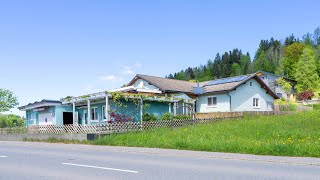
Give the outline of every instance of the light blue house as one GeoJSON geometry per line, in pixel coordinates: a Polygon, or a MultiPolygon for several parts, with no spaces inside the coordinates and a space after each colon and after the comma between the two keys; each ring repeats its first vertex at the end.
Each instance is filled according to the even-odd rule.
{"type": "Polygon", "coordinates": [[[179,114],[190,115],[197,113],[228,112],[257,111],[273,111],[274,99],[279,98],[256,74],[252,74],[198,83],[171,79],[137,74],[129,83],[127,87],[117,89],[105,92],[100,92],[78,97],[68,97],[58,101],[45,100],[19,107],[20,110],[26,111],[27,125],[46,125],[53,124],[57,125],[68,124],[81,124],[85,125],[89,124],[94,125],[106,123],[110,123],[114,121],[141,121],[144,113],[150,113],[159,118],[165,113],[169,113],[174,116],[179,114]],[[117,91],[127,95],[121,99],[116,99],[117,91]]]}

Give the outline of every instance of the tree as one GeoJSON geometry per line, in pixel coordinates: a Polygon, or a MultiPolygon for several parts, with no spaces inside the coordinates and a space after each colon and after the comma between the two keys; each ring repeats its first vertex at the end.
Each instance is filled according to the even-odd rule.
{"type": "Polygon", "coordinates": [[[268,59],[265,52],[263,51],[261,51],[260,55],[258,57],[253,63],[254,71],[258,71],[259,70],[268,72],[273,73],[274,71],[274,69],[271,63],[268,59]]]}
{"type": "Polygon", "coordinates": [[[0,112],[4,112],[8,111],[13,108],[17,106],[18,105],[18,101],[16,97],[13,93],[13,92],[10,91],[5,89],[0,89],[0,112]]]}
{"type": "Polygon", "coordinates": [[[252,73],[252,69],[250,56],[248,52],[246,55],[241,55],[240,58],[240,66],[242,70],[242,74],[248,74],[252,73]]]}
{"type": "Polygon", "coordinates": [[[302,38],[303,41],[306,45],[313,46],[313,44],[312,35],[310,33],[306,33],[308,34],[305,34],[302,38]]]}
{"type": "Polygon", "coordinates": [[[296,37],[292,34],[291,36],[287,37],[286,37],[284,45],[287,46],[288,46],[296,42],[299,42],[299,40],[295,38],[296,37]]]}
{"type": "Polygon", "coordinates": [[[294,78],[295,74],[295,70],[298,62],[303,51],[306,46],[305,44],[296,42],[291,45],[287,46],[284,50],[284,59],[283,57],[281,66],[284,74],[285,75],[290,78],[294,78]]]}
{"type": "Polygon", "coordinates": [[[318,45],[318,46],[315,50],[315,55],[317,66],[317,72],[320,77],[320,45],[318,45]]]}
{"type": "Polygon", "coordinates": [[[283,78],[278,78],[276,81],[277,84],[281,86],[281,87],[285,92],[285,93],[289,94],[291,93],[292,85],[287,81],[283,78]]]}
{"type": "Polygon", "coordinates": [[[313,42],[315,46],[319,46],[320,44],[320,27],[319,27],[315,29],[313,36],[313,42]]]}
{"type": "Polygon", "coordinates": [[[0,114],[0,128],[13,127],[24,127],[25,125],[25,121],[19,116],[11,114],[7,115],[4,115],[0,114]]]}
{"type": "Polygon", "coordinates": [[[242,70],[239,64],[237,63],[233,63],[231,67],[231,72],[230,76],[238,76],[242,74],[242,72],[241,74],[242,70]]]}
{"type": "Polygon", "coordinates": [[[318,90],[319,86],[319,77],[317,73],[317,67],[313,49],[309,48],[305,48],[297,64],[297,66],[295,74],[295,78],[297,82],[297,86],[296,87],[299,93],[303,92],[304,91],[310,91],[315,92],[318,90]]]}

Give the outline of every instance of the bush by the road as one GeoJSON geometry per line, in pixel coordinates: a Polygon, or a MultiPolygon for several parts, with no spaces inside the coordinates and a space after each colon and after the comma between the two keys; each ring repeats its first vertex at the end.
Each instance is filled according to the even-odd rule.
{"type": "Polygon", "coordinates": [[[11,114],[8,115],[0,114],[0,128],[13,127],[24,127],[25,125],[25,121],[19,116],[11,114]]]}
{"type": "Polygon", "coordinates": [[[196,125],[179,128],[163,128],[146,131],[121,134],[115,134],[103,137],[92,143],[99,145],[133,146],[138,147],[150,147],[180,149],[206,151],[225,152],[244,153],[264,155],[291,156],[297,156],[320,157],[320,111],[312,111],[310,112],[296,113],[291,115],[279,116],[268,116],[246,117],[242,119],[223,121],[211,124],[196,125]]]}

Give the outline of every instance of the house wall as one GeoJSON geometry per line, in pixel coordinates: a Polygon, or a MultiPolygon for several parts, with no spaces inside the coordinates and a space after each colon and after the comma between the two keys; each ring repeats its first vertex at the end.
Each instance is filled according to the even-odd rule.
{"type": "Polygon", "coordinates": [[[56,124],[56,112],[56,108],[60,106],[52,106],[50,107],[49,107],[42,111],[33,111],[33,109],[31,110],[27,110],[26,113],[26,127],[30,126],[31,125],[39,125],[39,114],[41,117],[41,115],[50,113],[54,113],[55,115],[53,116],[52,117],[52,122],[48,122],[48,124],[56,124]]]}
{"type": "Polygon", "coordinates": [[[254,79],[252,79],[245,84],[238,87],[236,90],[229,92],[229,94],[231,97],[231,108],[230,106],[230,98],[227,93],[219,94],[211,94],[199,96],[199,97],[196,103],[197,105],[197,113],[224,112],[230,112],[230,108],[231,112],[252,111],[273,111],[273,107],[274,99],[271,95],[267,94],[265,89],[261,88],[261,85],[254,79]],[[217,106],[213,107],[207,107],[207,97],[217,97],[217,106]],[[253,98],[259,98],[260,107],[258,108],[253,107],[253,98]],[[252,82],[252,86],[250,86],[250,82],[252,82]]]}
{"type": "Polygon", "coordinates": [[[168,112],[169,112],[169,104],[165,102],[160,102],[152,101],[148,101],[150,102],[145,102],[145,104],[149,104],[150,106],[147,108],[145,110],[146,113],[151,113],[158,117],[159,118],[161,118],[162,115],[168,112]]]}
{"type": "Polygon", "coordinates": [[[230,97],[226,94],[210,94],[206,95],[201,95],[196,102],[196,112],[201,113],[218,112],[229,112],[230,110],[230,97]],[[208,107],[207,105],[208,97],[217,97],[217,106],[213,107],[208,107]]]}
{"type": "MultiPolygon", "coordinates": [[[[120,100],[120,101],[122,105],[120,108],[119,105],[111,100],[109,100],[110,112],[114,112],[114,113],[123,115],[128,116],[132,116],[134,122],[140,121],[140,106],[138,106],[131,101],[120,100]]],[[[144,109],[144,113],[151,113],[158,117],[159,118],[165,113],[169,112],[169,107],[168,103],[163,102],[149,101],[145,101],[144,104],[147,105],[148,103],[148,108],[144,109]]],[[[92,109],[92,107],[96,107],[97,109],[97,115],[98,117],[98,114],[101,119],[101,123],[105,120],[101,118],[103,117],[102,107],[105,106],[105,101],[100,101],[102,102],[93,103],[90,105],[92,109]]],[[[87,106],[83,106],[81,107],[77,107],[76,110],[78,113],[78,120],[79,124],[82,124],[83,118],[83,111],[87,111],[87,106]]],[[[98,124],[98,121],[91,121],[91,124],[98,124]]],[[[87,121],[86,124],[88,123],[87,121]]]]}
{"type": "Polygon", "coordinates": [[[136,88],[143,89],[155,90],[159,90],[160,89],[155,86],[149,84],[148,82],[141,79],[139,79],[132,85],[136,88]]]}
{"type": "Polygon", "coordinates": [[[274,97],[269,94],[265,92],[267,91],[263,88],[261,86],[255,79],[250,79],[247,83],[240,86],[234,91],[231,91],[230,94],[232,98],[232,100],[231,111],[235,112],[244,111],[273,111],[274,97]],[[253,104],[253,98],[259,98],[260,107],[258,108],[254,107],[253,104]],[[252,82],[252,86],[250,86],[250,82],[252,82]]]}
{"type": "Polygon", "coordinates": [[[31,125],[38,125],[38,112],[34,112],[33,110],[27,110],[26,113],[26,127],[30,126],[31,125]]]}
{"type": "Polygon", "coordinates": [[[55,111],[55,107],[49,107],[45,109],[46,110],[40,111],[38,113],[38,125],[44,125],[55,124],[55,117],[56,116],[52,115],[55,111]],[[49,118],[47,119],[48,121],[47,123],[43,122],[40,121],[44,121],[44,118],[49,118]]]}
{"type": "MultiPolygon", "coordinates": [[[[132,102],[130,101],[120,100],[120,103],[116,103],[111,100],[109,100],[109,105],[110,113],[112,112],[130,117],[131,116],[133,117],[135,122],[140,120],[140,107],[136,105],[132,102]],[[121,107],[119,106],[121,103],[121,107]]],[[[96,109],[97,116],[97,120],[91,120],[91,124],[98,124],[98,117],[100,117],[101,124],[104,120],[103,118],[103,114],[102,110],[106,103],[104,102],[106,101],[101,101],[99,102],[92,102],[90,105],[91,108],[95,107],[96,109]]],[[[81,107],[77,107],[76,110],[78,113],[78,123],[81,125],[84,119],[83,115],[84,111],[87,111],[87,106],[83,106],[81,107]]],[[[87,120],[84,124],[88,124],[87,120]]]]}
{"type": "Polygon", "coordinates": [[[54,124],[57,125],[63,125],[63,112],[72,112],[73,110],[72,106],[56,106],[55,109],[54,124]]]}

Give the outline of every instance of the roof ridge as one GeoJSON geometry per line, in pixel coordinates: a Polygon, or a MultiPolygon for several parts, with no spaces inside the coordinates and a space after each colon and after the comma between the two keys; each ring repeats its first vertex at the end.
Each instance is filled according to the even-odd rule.
{"type": "Polygon", "coordinates": [[[179,81],[190,83],[198,83],[196,82],[191,82],[184,80],[174,79],[161,77],[157,76],[147,75],[141,74],[137,74],[137,76],[146,76],[151,77],[164,79],[168,80],[179,81]]]}

